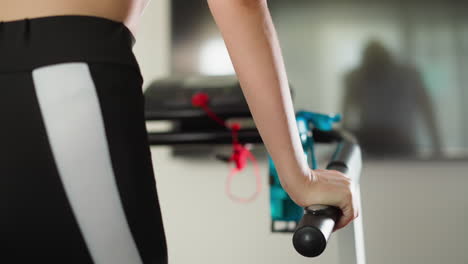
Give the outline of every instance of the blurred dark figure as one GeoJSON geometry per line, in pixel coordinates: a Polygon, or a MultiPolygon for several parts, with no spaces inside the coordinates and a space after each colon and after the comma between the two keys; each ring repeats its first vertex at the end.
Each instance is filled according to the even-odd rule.
{"type": "Polygon", "coordinates": [[[417,127],[422,126],[426,132],[424,134],[429,135],[432,143],[432,149],[439,154],[441,146],[431,101],[427,93],[420,75],[417,70],[406,65],[398,64],[384,46],[379,41],[371,41],[363,51],[363,59],[361,65],[346,76],[345,83],[346,87],[344,105],[344,111],[345,115],[344,126],[356,134],[362,146],[364,153],[370,156],[410,156],[419,154],[417,127]]]}

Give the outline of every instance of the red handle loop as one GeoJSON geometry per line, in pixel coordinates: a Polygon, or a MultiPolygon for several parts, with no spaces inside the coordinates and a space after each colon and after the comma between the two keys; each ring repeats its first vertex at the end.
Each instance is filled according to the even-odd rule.
{"type": "Polygon", "coordinates": [[[239,154],[234,153],[232,158],[236,164],[236,167],[233,168],[228,176],[226,183],[226,193],[230,199],[236,202],[243,203],[248,203],[254,201],[262,191],[262,180],[258,163],[253,154],[245,146],[239,145],[242,149],[239,154]],[[248,161],[252,163],[256,180],[256,191],[251,196],[246,198],[244,197],[239,197],[233,194],[231,186],[234,177],[243,170],[246,166],[248,161]]]}
{"type": "Polygon", "coordinates": [[[262,187],[261,176],[258,163],[253,154],[243,145],[239,143],[238,134],[241,128],[240,124],[235,123],[228,126],[225,121],[213,112],[209,106],[209,96],[205,93],[197,93],[192,98],[192,105],[203,109],[211,119],[230,130],[232,134],[232,142],[233,152],[229,161],[234,163],[235,167],[231,171],[227,179],[226,186],[226,194],[234,201],[242,203],[247,203],[255,200],[261,191],[262,187]],[[235,175],[244,170],[247,165],[249,160],[250,160],[254,167],[254,171],[256,179],[256,192],[250,197],[246,198],[238,197],[232,194],[231,185],[233,179],[235,175]]]}

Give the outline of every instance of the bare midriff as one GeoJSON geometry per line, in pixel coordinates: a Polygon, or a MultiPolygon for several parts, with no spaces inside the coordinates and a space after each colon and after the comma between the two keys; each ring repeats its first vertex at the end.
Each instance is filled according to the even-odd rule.
{"type": "Polygon", "coordinates": [[[25,19],[29,19],[52,16],[71,15],[79,15],[100,17],[124,23],[131,31],[135,34],[141,13],[149,0],[32,0],[0,0],[0,22],[5,22],[25,19]]]}

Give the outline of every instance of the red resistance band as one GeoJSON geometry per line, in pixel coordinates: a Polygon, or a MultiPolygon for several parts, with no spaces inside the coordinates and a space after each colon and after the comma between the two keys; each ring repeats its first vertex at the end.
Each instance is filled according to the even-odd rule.
{"type": "Polygon", "coordinates": [[[203,109],[209,117],[220,125],[231,131],[232,135],[232,153],[228,161],[235,164],[235,167],[231,169],[231,171],[227,179],[226,186],[226,194],[234,201],[242,203],[247,203],[255,200],[261,191],[262,185],[260,171],[258,163],[255,157],[247,147],[239,142],[238,133],[241,128],[240,124],[236,123],[229,125],[215,113],[212,110],[209,106],[209,96],[204,93],[197,93],[192,98],[192,106],[203,109]],[[238,197],[231,193],[231,183],[235,175],[243,171],[247,165],[249,160],[253,164],[256,181],[256,192],[248,198],[238,197]]]}

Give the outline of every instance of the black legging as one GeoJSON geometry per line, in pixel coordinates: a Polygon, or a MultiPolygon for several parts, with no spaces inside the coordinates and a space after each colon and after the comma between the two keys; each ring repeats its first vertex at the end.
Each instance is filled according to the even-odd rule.
{"type": "Polygon", "coordinates": [[[0,253],[0,263],[149,264],[167,263],[166,244],[145,126],[141,75],[132,51],[132,36],[122,23],[100,18],[81,16],[59,16],[0,23],[0,253]]]}

